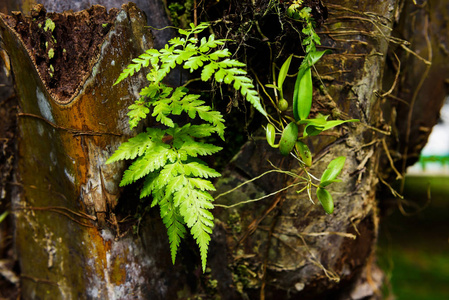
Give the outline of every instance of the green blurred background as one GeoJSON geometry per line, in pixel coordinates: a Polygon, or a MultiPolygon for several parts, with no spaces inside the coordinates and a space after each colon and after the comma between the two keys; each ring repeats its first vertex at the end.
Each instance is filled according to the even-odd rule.
{"type": "Polygon", "coordinates": [[[449,300],[449,97],[440,113],[440,121],[433,129],[426,146],[422,152],[419,162],[408,169],[403,193],[404,199],[401,212],[399,200],[389,207],[393,207],[380,222],[380,237],[378,249],[378,263],[384,271],[386,276],[386,282],[383,293],[385,299],[413,300],[417,299],[442,300],[449,300]]]}

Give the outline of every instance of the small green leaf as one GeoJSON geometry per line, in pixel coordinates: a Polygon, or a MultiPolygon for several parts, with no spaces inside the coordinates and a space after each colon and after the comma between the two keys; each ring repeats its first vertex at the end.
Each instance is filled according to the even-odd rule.
{"type": "Polygon", "coordinates": [[[279,90],[279,89],[276,85],[272,84],[266,84],[265,87],[270,88],[276,89],[279,90]]]}
{"type": "Polygon", "coordinates": [[[349,120],[337,120],[327,121],[325,125],[323,131],[326,130],[327,130],[342,124],[344,123],[353,122],[359,122],[359,120],[357,119],[351,119],[349,120]]]}
{"type": "Polygon", "coordinates": [[[301,141],[297,141],[296,143],[296,147],[298,151],[299,155],[301,159],[305,164],[306,166],[310,167],[312,164],[312,156],[311,152],[309,148],[305,143],[301,141]]]}
{"type": "Polygon", "coordinates": [[[322,188],[317,188],[316,193],[317,196],[320,202],[323,207],[324,211],[328,214],[332,214],[332,213],[334,209],[334,205],[333,200],[331,195],[326,189],[322,188]]]}
{"type": "Polygon", "coordinates": [[[305,127],[303,134],[303,138],[305,138],[309,136],[316,136],[320,134],[323,130],[323,128],[318,126],[310,125],[309,125],[305,127]]]}
{"type": "Polygon", "coordinates": [[[300,85],[301,80],[304,75],[307,69],[301,66],[299,69],[295,84],[294,92],[293,97],[293,114],[296,121],[299,121],[300,119],[297,108],[298,106],[298,100],[300,85]]]}
{"type": "Polygon", "coordinates": [[[311,70],[309,67],[305,72],[301,79],[298,87],[299,89],[296,94],[297,94],[296,106],[292,108],[295,112],[296,109],[296,114],[301,120],[306,119],[309,115],[311,109],[312,103],[313,86],[311,74],[311,70]]]}
{"type": "Polygon", "coordinates": [[[274,144],[275,140],[275,127],[270,123],[268,123],[266,129],[266,135],[267,141],[270,146],[274,148],[278,148],[280,146],[274,144]]]}
{"type": "Polygon", "coordinates": [[[55,24],[52,20],[48,18],[48,20],[47,18],[45,23],[44,30],[45,31],[51,30],[49,31],[53,32],[55,28],[55,24]]]}
{"type": "Polygon", "coordinates": [[[321,187],[325,187],[332,183],[341,182],[343,181],[340,179],[333,179],[335,180],[330,180],[322,182],[321,182],[319,186],[321,187]]]}
{"type": "Polygon", "coordinates": [[[298,127],[296,123],[294,122],[290,122],[284,129],[281,138],[280,142],[279,147],[281,154],[285,156],[289,154],[292,149],[294,148],[298,135],[298,127]]]}
{"type": "Polygon", "coordinates": [[[331,181],[333,181],[340,173],[343,168],[345,163],[346,157],[342,156],[340,156],[331,161],[322,175],[321,179],[321,183],[325,183],[331,181]]]}
{"type": "Polygon", "coordinates": [[[331,53],[331,51],[329,50],[326,50],[322,51],[315,51],[311,52],[306,56],[305,61],[305,62],[309,68],[315,64],[324,54],[331,53]]]}
{"type": "Polygon", "coordinates": [[[0,223],[2,223],[4,219],[8,216],[9,212],[8,211],[4,211],[0,216],[0,223]]]}
{"type": "Polygon", "coordinates": [[[289,56],[282,66],[279,73],[278,78],[278,88],[281,90],[286,77],[288,73],[288,70],[290,66],[293,55],[293,54],[289,56]]]}

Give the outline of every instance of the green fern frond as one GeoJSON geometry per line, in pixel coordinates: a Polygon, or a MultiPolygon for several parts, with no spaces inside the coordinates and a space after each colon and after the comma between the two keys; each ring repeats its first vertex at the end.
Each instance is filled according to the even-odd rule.
{"type": "Polygon", "coordinates": [[[218,68],[219,70],[219,65],[215,62],[210,62],[210,63],[206,65],[203,69],[201,73],[201,80],[204,81],[208,81],[216,71],[218,68]]]}
{"type": "Polygon", "coordinates": [[[191,162],[183,165],[185,175],[192,175],[197,177],[206,178],[213,178],[221,176],[222,175],[213,169],[202,163],[196,162],[191,162]]]}
{"type": "Polygon", "coordinates": [[[196,157],[199,155],[205,156],[207,155],[211,155],[218,152],[222,150],[222,147],[219,147],[212,144],[203,143],[194,141],[190,141],[192,142],[185,143],[179,151],[185,151],[188,155],[192,157],[196,157]]]}
{"type": "Polygon", "coordinates": [[[150,99],[154,99],[160,91],[160,87],[157,85],[149,85],[149,86],[142,88],[139,94],[143,97],[146,97],[150,99]]]}
{"type": "Polygon", "coordinates": [[[199,178],[189,178],[188,180],[190,184],[196,188],[201,190],[204,191],[214,191],[216,190],[212,183],[208,180],[203,179],[199,178]]]}
{"type": "MultiPolygon", "coordinates": [[[[214,52],[209,54],[209,56],[210,60],[215,61],[216,61],[220,58],[228,57],[232,55],[231,54],[229,50],[225,48],[226,49],[217,50],[214,52]]],[[[224,43],[225,42],[221,43],[224,44],[224,43]]]]}
{"type": "Polygon", "coordinates": [[[167,183],[165,192],[168,196],[168,194],[173,195],[178,191],[184,187],[187,183],[187,181],[186,177],[182,174],[183,175],[174,176],[172,180],[171,181],[167,183]]]}
{"type": "Polygon", "coordinates": [[[204,272],[206,265],[208,248],[211,237],[213,225],[213,216],[208,209],[212,209],[213,207],[212,203],[213,199],[208,192],[194,189],[191,187],[186,187],[183,189],[176,193],[182,196],[182,200],[179,201],[179,212],[184,218],[186,225],[191,229],[191,233],[199,246],[201,257],[203,272],[204,272]]]}
{"type": "Polygon", "coordinates": [[[119,76],[118,78],[113,85],[116,85],[125,79],[130,76],[132,76],[141,69],[142,65],[138,63],[134,64],[131,64],[126,67],[119,76]]]}
{"type": "Polygon", "coordinates": [[[193,137],[197,138],[201,138],[210,136],[212,133],[216,132],[221,136],[224,132],[224,124],[223,127],[219,132],[219,130],[216,126],[212,126],[208,124],[202,124],[200,125],[194,125],[190,126],[189,130],[189,134],[193,137]]]}
{"type": "Polygon", "coordinates": [[[159,99],[159,100],[152,103],[154,106],[152,116],[157,118],[156,119],[157,121],[169,127],[174,127],[175,125],[172,119],[168,117],[167,116],[171,113],[171,109],[170,105],[172,101],[170,100],[172,99],[159,99]]]}
{"type": "Polygon", "coordinates": [[[168,145],[163,146],[161,145],[155,145],[146,151],[145,154],[132,163],[130,167],[124,173],[120,186],[124,186],[132,183],[152,172],[159,169],[164,166],[169,156],[169,152],[173,150],[171,150],[168,145]]]}
{"type": "Polygon", "coordinates": [[[215,39],[214,35],[210,35],[208,39],[205,38],[207,37],[203,37],[201,40],[200,45],[198,49],[200,52],[205,53],[209,52],[211,48],[212,49],[215,48],[220,45],[224,45],[225,41],[220,39],[221,40],[215,40],[215,39]]]}
{"type": "Polygon", "coordinates": [[[197,56],[193,56],[188,59],[183,66],[183,68],[188,69],[192,72],[200,67],[201,67],[205,64],[203,63],[210,60],[209,59],[207,56],[203,55],[199,55],[197,56]]]}
{"type": "Polygon", "coordinates": [[[155,173],[151,173],[145,177],[145,180],[140,195],[140,199],[142,199],[149,196],[153,194],[153,202],[150,207],[152,207],[158,203],[160,199],[158,198],[160,197],[156,197],[154,192],[156,191],[155,186],[159,174],[155,173]]]}
{"type": "Polygon", "coordinates": [[[141,133],[134,137],[129,139],[127,142],[122,143],[119,147],[114,153],[106,162],[108,164],[121,160],[129,159],[133,159],[138,156],[142,156],[148,147],[151,147],[153,143],[146,132],[141,133]]]}
{"type": "Polygon", "coordinates": [[[215,154],[223,148],[199,141],[195,139],[208,137],[215,133],[224,140],[224,119],[221,113],[214,110],[201,99],[199,95],[189,94],[187,88],[181,87],[174,89],[161,83],[174,68],[180,66],[191,71],[200,70],[203,82],[211,79],[231,85],[245,97],[257,110],[266,115],[251,79],[247,77],[246,64],[229,58],[231,54],[228,49],[217,49],[226,43],[226,39],[217,39],[212,35],[199,40],[194,36],[209,27],[209,23],[202,23],[197,26],[191,24],[189,29],[180,29],[179,33],[185,37],[171,39],[161,50],[150,49],[135,59],[120,75],[115,84],[134,74],[145,67],[151,67],[146,77],[150,84],[140,91],[141,98],[129,107],[129,124],[132,129],[149,114],[167,128],[163,129],[150,128],[120,146],[107,163],[128,159],[134,160],[124,174],[120,185],[124,186],[145,177],[140,194],[141,198],[152,196],[151,207],[159,204],[163,221],[167,229],[170,245],[171,256],[174,263],[180,243],[186,232],[185,224],[189,229],[200,249],[203,271],[205,270],[208,248],[214,223],[211,211],[213,198],[208,192],[215,189],[210,179],[220,176],[218,172],[208,166],[197,157],[215,154]],[[197,125],[185,124],[181,127],[171,117],[185,113],[192,119],[203,122],[197,125]]]}
{"type": "Polygon", "coordinates": [[[129,117],[129,124],[131,129],[135,128],[141,120],[145,119],[150,111],[145,102],[141,100],[139,100],[134,103],[128,107],[129,111],[127,114],[129,117]]]}
{"type": "Polygon", "coordinates": [[[164,200],[160,205],[161,216],[164,224],[166,226],[169,239],[171,255],[172,261],[174,265],[178,248],[182,238],[185,236],[186,230],[183,224],[184,222],[183,217],[179,213],[179,209],[174,206],[172,201],[164,200]]]}

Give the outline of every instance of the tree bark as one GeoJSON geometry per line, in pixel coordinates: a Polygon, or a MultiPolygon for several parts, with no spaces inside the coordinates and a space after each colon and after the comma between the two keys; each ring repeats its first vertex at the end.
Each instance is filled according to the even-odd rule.
{"type": "MultiPolygon", "coordinates": [[[[120,298],[127,288],[137,296],[144,297],[146,288],[142,278],[148,264],[147,257],[135,252],[132,236],[113,243],[114,236],[107,227],[118,226],[112,213],[119,197],[118,183],[125,164],[104,165],[105,161],[122,140],[131,134],[127,126],[126,111],[133,99],[129,94],[133,95],[143,83],[143,76],[133,79],[128,86],[112,86],[118,75],[129,60],[151,46],[152,37],[145,28],[146,20],[142,12],[132,5],[126,5],[121,11],[113,10],[107,14],[104,8],[97,6],[79,13],[48,14],[40,7],[33,11],[35,20],[16,14],[12,17],[2,16],[1,33],[6,48],[10,56],[20,102],[19,124],[20,132],[18,172],[22,189],[12,208],[16,211],[16,228],[15,243],[20,261],[21,275],[21,290],[24,298],[47,297],[58,299],[73,299],[81,295],[94,298],[120,298]],[[55,65],[54,78],[74,80],[68,83],[74,90],[69,94],[63,89],[67,86],[55,86],[47,65],[38,63],[43,59],[37,48],[27,48],[27,44],[33,43],[33,32],[21,27],[25,24],[32,28],[40,22],[45,22],[46,18],[52,18],[56,24],[53,36],[65,50],[56,48],[54,60],[69,59],[64,54],[79,57],[78,61],[60,62],[69,64],[66,69],[55,65]],[[99,36],[80,36],[70,32],[64,37],[64,29],[72,26],[74,21],[80,33],[103,27],[101,21],[111,26],[107,32],[101,30],[99,36]],[[86,65],[82,66],[82,58],[74,51],[84,51],[83,55],[90,55],[86,65]],[[73,39],[65,45],[63,39],[73,39]]],[[[45,38],[44,32],[39,38],[45,38]]]]}
{"type": "MultiPolygon", "coordinates": [[[[13,17],[1,16],[0,28],[4,45],[10,56],[20,102],[19,176],[21,187],[14,203],[16,231],[15,240],[21,268],[21,291],[24,298],[84,298],[123,299],[132,296],[142,299],[182,299],[196,296],[214,299],[377,299],[383,276],[375,264],[375,248],[379,223],[379,213],[376,191],[380,179],[388,184],[412,162],[425,143],[447,92],[444,81],[449,69],[447,28],[438,25],[448,18],[443,1],[429,1],[420,6],[408,1],[323,1],[330,14],[320,33],[323,49],[333,49],[316,66],[313,114],[321,113],[342,119],[359,118],[361,124],[352,124],[317,138],[310,144],[315,162],[311,172],[319,176],[334,157],[346,156],[346,164],[341,176],[343,183],[333,185],[331,190],[336,204],[334,215],[326,215],[320,206],[312,204],[306,194],[298,194],[291,188],[260,201],[229,209],[215,208],[216,223],[209,253],[208,271],[201,275],[198,253],[192,239],[187,239],[182,246],[176,265],[172,267],[166,231],[156,210],[144,215],[137,234],[132,234],[126,216],[137,209],[138,200],[133,188],[122,190],[117,187],[125,164],[104,165],[106,160],[122,141],[136,133],[128,131],[126,113],[144,82],[143,76],[134,77],[120,85],[112,86],[122,68],[155,41],[144,27],[146,20],[142,13],[131,4],[108,14],[99,6],[77,13],[45,14],[42,8],[33,11],[35,21],[16,13],[13,17]],[[61,62],[52,76],[47,49],[26,48],[34,41],[25,25],[35,26],[49,17],[57,24],[54,34],[60,48],[64,40],[61,28],[73,28],[67,20],[73,19],[78,27],[87,26],[93,31],[95,20],[101,19],[98,46],[92,46],[83,74],[77,62],[71,62],[65,70],[63,48],[56,51],[61,62]],[[57,86],[53,77],[65,78],[74,91],[65,91],[66,85],[57,86]],[[414,43],[410,45],[392,35],[393,28],[414,43]],[[75,79],[71,72],[83,75],[75,79]],[[413,22],[407,21],[410,15],[415,18],[413,22]]],[[[247,142],[228,166],[217,184],[217,195],[261,174],[272,168],[268,161],[282,169],[300,171],[294,160],[281,157],[256,136],[255,141],[247,142]]],[[[217,203],[228,205],[271,194],[294,182],[282,175],[268,175],[218,199],[217,203]]],[[[42,33],[42,38],[51,39],[50,33],[42,33]]],[[[257,9],[249,0],[244,5],[257,9]]]]}

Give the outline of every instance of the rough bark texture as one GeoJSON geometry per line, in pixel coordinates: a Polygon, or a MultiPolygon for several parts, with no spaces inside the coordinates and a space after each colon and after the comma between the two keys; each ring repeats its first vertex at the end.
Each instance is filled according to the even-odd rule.
{"type": "MultiPolygon", "coordinates": [[[[316,139],[310,147],[315,154],[315,165],[310,171],[314,174],[321,174],[332,158],[342,155],[347,157],[345,168],[341,176],[344,183],[335,185],[331,188],[336,205],[334,214],[326,215],[320,206],[311,204],[306,193],[299,195],[292,189],[256,204],[249,204],[245,207],[216,213],[221,222],[215,231],[227,237],[221,240],[228,245],[228,264],[237,282],[244,286],[243,290],[234,289],[235,293],[255,298],[262,294],[268,299],[279,298],[323,299],[327,298],[358,299],[374,294],[380,279],[376,274],[371,287],[367,282],[355,284],[361,276],[374,277],[371,269],[368,275],[363,275],[367,268],[375,268],[370,262],[377,236],[378,218],[375,197],[380,151],[378,143],[368,145],[378,137],[369,126],[377,126],[380,116],[376,91],[382,89],[382,77],[395,10],[395,1],[385,1],[372,3],[325,1],[330,14],[322,33],[322,45],[333,50],[332,54],[326,55],[316,66],[326,89],[314,92],[315,105],[313,111],[332,115],[343,119],[358,118],[362,124],[352,125],[316,139]]],[[[272,167],[264,161],[270,160],[275,165],[287,170],[296,168],[294,160],[281,160],[275,151],[268,151],[262,142],[248,143],[234,161],[229,177],[221,180],[224,190],[262,173],[272,167]]],[[[244,195],[268,194],[290,183],[280,175],[275,175],[257,182],[244,195]]],[[[231,277],[224,268],[216,268],[216,277],[231,277]]],[[[232,194],[224,201],[228,204],[240,201],[238,194],[232,194]]],[[[223,293],[228,287],[218,281],[223,293]]]]}
{"type": "MultiPolygon", "coordinates": [[[[138,285],[142,279],[142,273],[148,263],[145,256],[134,252],[132,238],[126,238],[112,245],[113,236],[108,229],[102,229],[106,224],[106,218],[113,223],[114,218],[110,213],[117,204],[118,184],[124,164],[105,166],[104,162],[111,154],[114,148],[130,134],[126,118],[126,110],[142,82],[142,77],[137,77],[127,85],[111,87],[123,67],[132,58],[151,45],[151,37],[144,27],[146,23],[144,15],[134,5],[127,5],[120,11],[110,11],[108,15],[102,7],[93,7],[89,12],[56,14],[37,13],[45,18],[51,18],[61,30],[70,27],[69,19],[78,19],[79,27],[96,25],[88,20],[92,12],[102,14],[112,25],[100,40],[96,40],[90,35],[93,47],[83,53],[90,58],[89,72],[82,73],[81,64],[72,63],[68,72],[86,75],[72,78],[79,87],[68,97],[61,96],[55,88],[51,88],[43,72],[50,71],[38,67],[36,49],[27,48],[23,37],[27,37],[26,32],[19,36],[14,29],[18,24],[39,22],[39,17],[26,19],[18,13],[13,17],[2,16],[1,34],[11,59],[21,108],[20,121],[19,165],[18,171],[22,188],[13,208],[16,212],[16,232],[15,241],[21,268],[21,291],[25,298],[41,297],[46,294],[55,299],[71,299],[83,295],[96,298],[120,297],[120,293],[124,294],[128,286],[134,286],[129,290],[142,297],[146,285],[138,285]]],[[[73,40],[73,46],[83,46],[85,35],[73,40]]],[[[75,49],[66,48],[68,55],[75,49]]]]}
{"type": "MultiPolygon", "coordinates": [[[[21,269],[21,290],[24,298],[87,298],[120,299],[130,297],[153,299],[179,299],[197,296],[214,299],[351,299],[380,298],[376,291],[382,279],[373,261],[379,218],[376,200],[377,177],[392,178],[394,173],[382,142],[384,140],[399,169],[419,152],[436,120],[445,95],[444,80],[448,70],[447,26],[432,25],[448,19],[444,1],[428,1],[422,7],[398,1],[333,1],[322,1],[329,11],[329,17],[321,29],[322,47],[333,49],[316,66],[313,115],[319,112],[343,119],[358,118],[362,122],[345,126],[313,140],[314,166],[310,172],[319,176],[332,158],[343,155],[348,158],[341,176],[344,182],[331,187],[336,205],[334,215],[326,215],[319,205],[313,205],[305,194],[298,195],[293,188],[259,202],[229,209],[215,208],[216,225],[209,253],[209,269],[201,275],[198,253],[192,240],[188,239],[182,246],[176,265],[172,267],[166,233],[157,211],[152,210],[141,220],[139,235],[123,234],[126,223],[118,223],[138,200],[132,190],[120,191],[118,185],[124,164],[104,165],[105,161],[120,142],[133,133],[127,129],[126,108],[134,100],[143,81],[143,77],[136,77],[112,88],[113,83],[124,66],[153,42],[143,26],[147,21],[132,4],[108,15],[100,6],[78,13],[47,14],[38,9],[33,25],[16,30],[25,17],[19,14],[12,17],[2,16],[1,35],[12,62],[21,109],[20,117],[19,172],[21,187],[14,205],[16,215],[16,243],[21,269]],[[32,34],[27,30],[50,17],[60,29],[70,17],[81,25],[97,13],[101,14],[109,25],[99,28],[99,44],[86,53],[86,73],[71,82],[74,91],[63,94],[51,85],[50,62],[46,48],[28,48],[24,36],[32,34]],[[392,93],[386,93],[394,83],[398,64],[392,51],[396,51],[401,61],[400,76],[392,93]],[[411,46],[392,37],[392,27],[414,42],[411,46]],[[430,67],[410,50],[435,63],[430,67]],[[425,107],[431,107],[428,115],[421,114],[425,107]],[[421,83],[423,75],[435,76],[421,83]],[[402,99],[410,104],[401,107],[402,99]]],[[[300,172],[294,160],[282,158],[259,138],[244,145],[217,184],[219,194],[270,169],[269,160],[280,168],[300,172]]],[[[279,175],[268,175],[216,201],[227,205],[269,194],[292,183],[290,179],[279,175]]],[[[68,3],[85,9],[88,1],[47,1],[51,10],[62,11],[68,3]]],[[[52,36],[36,29],[42,40],[51,42],[52,36]]],[[[78,64],[70,63],[68,70],[81,74],[78,64]]],[[[250,0],[239,4],[257,10],[250,0]]],[[[64,62],[63,50],[59,48],[58,57],[64,62]]],[[[63,39],[62,35],[55,29],[56,40],[63,39]]],[[[150,12],[146,15],[153,17],[159,14],[150,12]]],[[[65,71],[52,76],[67,75],[65,71]]]]}

